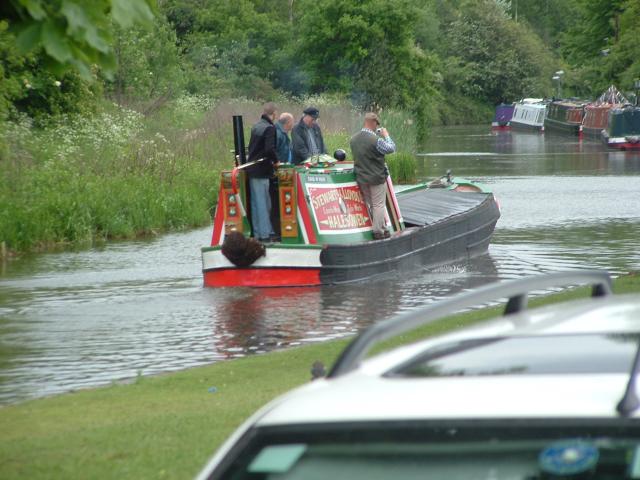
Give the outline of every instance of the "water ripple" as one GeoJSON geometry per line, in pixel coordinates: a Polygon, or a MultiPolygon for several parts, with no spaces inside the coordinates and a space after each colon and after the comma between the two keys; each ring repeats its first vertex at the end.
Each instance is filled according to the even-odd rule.
{"type": "Polygon", "coordinates": [[[247,355],[353,335],[369,324],[490,282],[545,272],[578,268],[605,268],[617,274],[640,269],[640,157],[606,151],[599,145],[524,135],[492,136],[478,129],[469,131],[455,127],[432,139],[430,154],[420,158],[420,167],[427,177],[448,168],[491,185],[503,209],[488,256],[430,270],[414,270],[362,284],[316,288],[243,289],[202,289],[199,248],[210,240],[209,228],[140,241],[113,243],[95,249],[35,255],[4,265],[0,275],[0,404],[106,384],[247,355]],[[447,152],[451,146],[468,151],[447,152]]]}

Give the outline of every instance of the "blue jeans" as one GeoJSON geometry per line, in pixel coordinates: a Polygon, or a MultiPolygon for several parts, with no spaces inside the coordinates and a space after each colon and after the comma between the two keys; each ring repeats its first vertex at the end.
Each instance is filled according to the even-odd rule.
{"type": "Polygon", "coordinates": [[[250,178],[251,200],[251,209],[253,233],[255,238],[263,239],[267,239],[274,234],[270,219],[271,201],[269,191],[269,178],[254,178],[250,178]]]}

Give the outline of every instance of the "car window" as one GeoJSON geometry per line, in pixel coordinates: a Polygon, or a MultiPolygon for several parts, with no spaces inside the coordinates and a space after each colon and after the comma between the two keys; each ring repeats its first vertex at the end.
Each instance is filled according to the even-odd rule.
{"type": "Polygon", "coordinates": [[[388,372],[386,376],[412,376],[427,377],[526,374],[599,373],[629,373],[640,338],[640,335],[635,334],[606,334],[500,337],[467,340],[445,344],[429,350],[418,357],[388,372]]]}
{"type": "Polygon", "coordinates": [[[282,438],[256,438],[255,443],[244,450],[234,463],[234,467],[220,478],[238,480],[347,480],[376,480],[381,479],[404,480],[539,480],[588,478],[593,479],[640,479],[640,441],[636,431],[625,436],[624,428],[615,427],[610,429],[611,435],[596,435],[587,425],[579,432],[555,426],[545,430],[521,428],[517,430],[510,427],[498,429],[475,425],[467,429],[441,428],[432,439],[433,430],[426,426],[422,435],[415,430],[390,427],[380,431],[380,426],[369,435],[347,428],[333,435],[326,432],[316,436],[312,430],[293,437],[297,441],[281,442],[282,438]],[[478,427],[484,429],[478,436],[478,427]]]}

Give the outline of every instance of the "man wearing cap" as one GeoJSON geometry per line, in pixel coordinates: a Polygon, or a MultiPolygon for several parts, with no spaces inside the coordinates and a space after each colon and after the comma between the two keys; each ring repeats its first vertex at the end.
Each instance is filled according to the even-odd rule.
{"type": "Polygon", "coordinates": [[[390,233],[385,229],[385,214],[386,180],[388,173],[385,161],[385,155],[395,152],[396,146],[385,128],[379,128],[380,123],[377,114],[370,112],[365,114],[363,128],[351,138],[350,144],[354,160],[354,169],[357,181],[365,201],[369,207],[372,218],[374,239],[381,239],[389,237],[390,233]]]}
{"type": "Polygon", "coordinates": [[[291,133],[292,151],[292,160],[294,164],[300,164],[312,156],[320,154],[327,153],[320,128],[316,121],[319,116],[319,110],[314,107],[307,107],[303,112],[302,118],[293,128],[291,133]]]}

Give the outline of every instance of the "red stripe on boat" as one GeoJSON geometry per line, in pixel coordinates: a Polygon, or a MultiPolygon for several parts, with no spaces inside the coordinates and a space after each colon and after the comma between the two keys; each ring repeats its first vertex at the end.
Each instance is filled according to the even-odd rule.
{"type": "Polygon", "coordinates": [[[612,148],[623,150],[640,150],[640,143],[636,143],[627,142],[623,143],[608,143],[608,146],[612,148]]]}
{"type": "Polygon", "coordinates": [[[396,217],[399,221],[403,221],[403,219],[397,199],[393,185],[390,174],[386,178],[386,182],[389,194],[392,201],[392,207],[394,208],[396,217]]]}
{"type": "Polygon", "coordinates": [[[305,192],[299,175],[297,175],[297,193],[298,210],[301,215],[309,244],[317,244],[317,241],[311,217],[310,216],[308,207],[305,200],[305,192]]]}
{"type": "Polygon", "coordinates": [[[232,171],[231,177],[232,191],[234,195],[238,195],[238,178],[237,180],[239,170],[236,166],[232,171]]]}
{"type": "Polygon", "coordinates": [[[237,268],[233,268],[204,271],[204,285],[207,287],[231,287],[235,286],[262,287],[303,286],[311,286],[320,285],[320,268],[237,268]]]}
{"type": "Polygon", "coordinates": [[[219,192],[219,197],[215,212],[214,221],[213,231],[211,244],[212,246],[217,245],[221,243],[222,234],[224,229],[224,206],[223,197],[224,193],[222,183],[219,192]]]}

